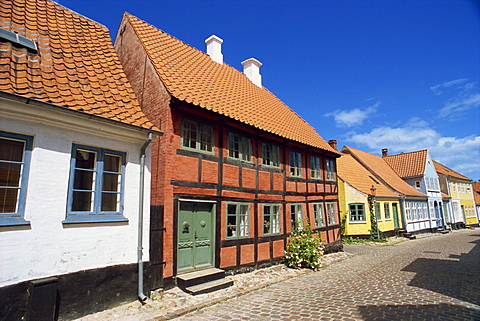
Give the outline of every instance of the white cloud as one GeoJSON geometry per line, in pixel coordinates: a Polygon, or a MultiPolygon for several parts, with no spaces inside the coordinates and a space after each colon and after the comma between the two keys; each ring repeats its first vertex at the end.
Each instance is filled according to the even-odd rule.
{"type": "Polygon", "coordinates": [[[435,95],[442,95],[448,88],[448,94],[451,96],[446,101],[441,109],[440,109],[438,117],[441,118],[448,118],[451,120],[456,120],[464,118],[465,112],[472,109],[480,106],[480,92],[476,87],[476,82],[469,82],[469,79],[465,78],[461,78],[430,87],[435,95]]]}
{"type": "Polygon", "coordinates": [[[347,141],[355,144],[360,149],[367,146],[369,152],[379,155],[382,148],[388,148],[390,154],[396,154],[402,152],[409,152],[424,149],[428,149],[432,158],[460,173],[473,179],[480,179],[480,136],[473,135],[461,138],[455,137],[442,137],[438,132],[431,128],[427,122],[417,118],[412,118],[404,125],[397,127],[392,127],[384,126],[376,128],[367,133],[360,134],[350,133],[347,139],[347,141]]]}
{"type": "Polygon", "coordinates": [[[440,109],[439,117],[442,118],[446,118],[444,117],[459,115],[457,114],[471,109],[480,106],[480,93],[472,93],[474,94],[460,95],[451,99],[446,103],[445,103],[444,107],[440,109]]]}
{"type": "Polygon", "coordinates": [[[468,81],[469,80],[465,78],[461,78],[459,79],[458,79],[446,82],[432,86],[430,88],[433,92],[435,95],[439,95],[443,93],[442,89],[444,88],[448,88],[453,86],[462,84],[468,81]]]}
{"type": "Polygon", "coordinates": [[[381,102],[376,102],[376,103],[367,107],[363,109],[357,108],[350,110],[337,110],[333,112],[325,114],[324,116],[329,117],[333,117],[337,125],[337,126],[341,126],[352,127],[357,125],[361,125],[371,114],[375,113],[377,109],[381,102]]]}

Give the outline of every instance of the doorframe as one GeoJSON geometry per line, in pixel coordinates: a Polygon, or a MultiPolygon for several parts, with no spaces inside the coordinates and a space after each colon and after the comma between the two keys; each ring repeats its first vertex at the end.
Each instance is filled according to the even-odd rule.
{"type": "Polygon", "coordinates": [[[218,243],[216,238],[218,233],[217,232],[217,213],[218,201],[210,199],[203,199],[185,198],[179,197],[174,199],[174,205],[173,236],[173,274],[174,276],[178,275],[177,267],[178,251],[178,218],[180,206],[180,202],[206,203],[210,203],[213,204],[212,215],[212,234],[212,266],[216,268],[216,257],[217,259],[216,251],[218,243]]]}

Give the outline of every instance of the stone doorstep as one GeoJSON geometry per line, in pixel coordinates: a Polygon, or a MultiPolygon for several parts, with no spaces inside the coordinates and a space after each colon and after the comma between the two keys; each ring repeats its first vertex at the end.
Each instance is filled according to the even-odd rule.
{"type": "Polygon", "coordinates": [[[233,285],[233,281],[232,280],[223,278],[224,279],[220,279],[188,287],[185,288],[185,291],[193,295],[202,294],[211,292],[229,287],[233,285]]]}
{"type": "Polygon", "coordinates": [[[193,295],[206,293],[214,291],[228,287],[232,285],[233,281],[225,278],[225,271],[217,268],[207,268],[207,269],[196,271],[184,273],[177,276],[177,286],[184,291],[193,295]]]}

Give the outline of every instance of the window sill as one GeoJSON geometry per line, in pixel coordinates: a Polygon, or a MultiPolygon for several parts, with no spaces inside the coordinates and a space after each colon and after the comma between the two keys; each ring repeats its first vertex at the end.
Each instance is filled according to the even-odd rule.
{"type": "Polygon", "coordinates": [[[366,221],[349,221],[350,224],[365,224],[368,222],[366,221]]]}
{"type": "Polygon", "coordinates": [[[5,227],[24,226],[30,226],[30,221],[26,221],[25,219],[18,217],[0,217],[0,227],[5,227]]]}
{"type": "Polygon", "coordinates": [[[72,215],[66,219],[62,221],[62,224],[74,224],[95,223],[128,222],[128,219],[121,215],[72,215]]]}

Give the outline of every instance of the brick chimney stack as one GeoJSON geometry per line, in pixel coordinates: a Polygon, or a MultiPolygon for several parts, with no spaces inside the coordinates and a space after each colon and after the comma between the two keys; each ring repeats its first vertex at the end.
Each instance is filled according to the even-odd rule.
{"type": "Polygon", "coordinates": [[[382,157],[384,157],[388,156],[388,148],[383,148],[382,151],[382,157]]]}
{"type": "Polygon", "coordinates": [[[333,140],[329,140],[328,143],[335,151],[339,151],[337,149],[337,140],[331,139],[333,140]]]}

